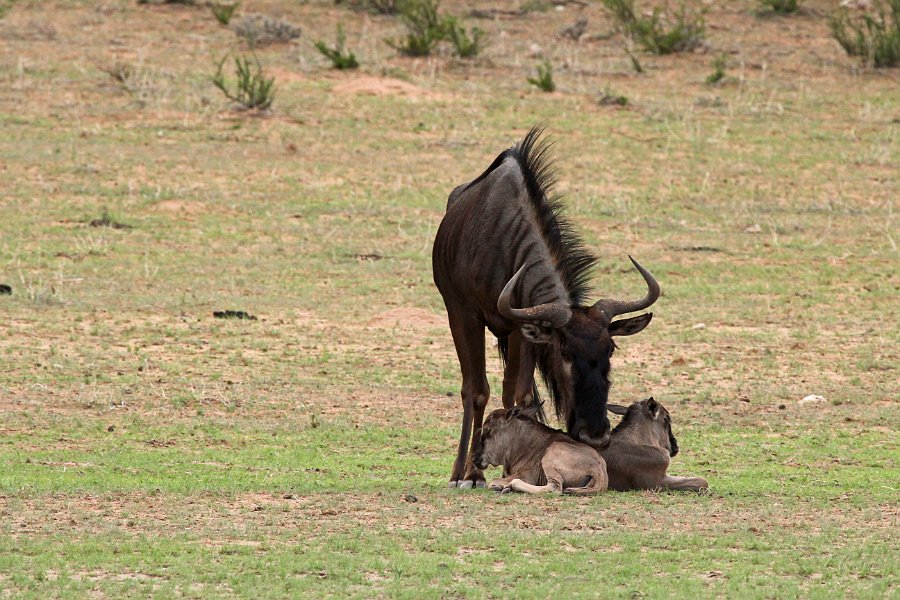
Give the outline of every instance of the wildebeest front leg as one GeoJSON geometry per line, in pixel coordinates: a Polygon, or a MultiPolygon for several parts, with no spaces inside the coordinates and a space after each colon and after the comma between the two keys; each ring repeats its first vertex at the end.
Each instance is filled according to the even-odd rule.
{"type": "Polygon", "coordinates": [[[682,477],[666,475],[663,480],[661,487],[666,490],[689,491],[694,491],[698,492],[703,490],[708,489],[708,483],[703,477],[682,477]]]}
{"type": "MultiPolygon", "coordinates": [[[[469,488],[475,486],[484,488],[484,476],[482,471],[474,467],[471,461],[470,441],[474,424],[474,435],[479,436],[489,395],[489,387],[486,376],[484,348],[484,325],[469,318],[456,318],[450,314],[450,326],[460,365],[462,380],[461,396],[463,407],[463,418],[457,455],[449,483],[450,487],[469,488]]],[[[473,447],[478,437],[471,437],[473,447]]]]}

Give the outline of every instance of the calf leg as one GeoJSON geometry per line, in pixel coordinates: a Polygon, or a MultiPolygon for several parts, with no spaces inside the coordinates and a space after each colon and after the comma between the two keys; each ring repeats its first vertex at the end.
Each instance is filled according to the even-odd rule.
{"type": "Polygon", "coordinates": [[[503,491],[508,490],[532,494],[549,493],[561,493],[562,489],[561,482],[548,479],[548,483],[543,486],[534,485],[517,478],[511,480],[503,491]]]}
{"type": "Polygon", "coordinates": [[[693,491],[699,492],[708,488],[708,483],[703,477],[682,477],[666,475],[661,483],[661,487],[666,490],[693,491]]]}

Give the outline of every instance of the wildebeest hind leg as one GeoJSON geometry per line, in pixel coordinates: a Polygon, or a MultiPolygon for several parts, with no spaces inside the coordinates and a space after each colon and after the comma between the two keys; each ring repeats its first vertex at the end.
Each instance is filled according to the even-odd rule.
{"type": "Polygon", "coordinates": [[[486,376],[484,346],[484,325],[470,318],[456,318],[450,314],[450,326],[460,365],[462,380],[461,396],[463,407],[463,418],[457,455],[451,476],[450,487],[469,488],[474,486],[484,487],[484,473],[472,465],[469,448],[470,436],[473,446],[478,437],[472,437],[474,424],[474,436],[480,436],[484,412],[489,396],[489,387],[486,376]]]}

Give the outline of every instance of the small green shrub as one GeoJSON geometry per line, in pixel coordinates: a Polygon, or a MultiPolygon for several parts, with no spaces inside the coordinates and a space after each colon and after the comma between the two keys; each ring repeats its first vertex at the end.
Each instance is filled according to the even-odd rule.
{"type": "Polygon", "coordinates": [[[236,35],[246,41],[251,48],[259,45],[288,42],[301,36],[300,28],[285,20],[260,14],[251,14],[241,18],[233,27],[236,35]]]}
{"type": "Polygon", "coordinates": [[[855,19],[850,17],[848,10],[844,8],[833,14],[829,21],[832,34],[849,56],[859,56],[865,66],[879,68],[900,66],[900,0],[886,0],[887,12],[884,3],[879,4],[876,16],[864,14],[855,19]]]}
{"type": "Polygon", "coordinates": [[[323,41],[316,42],[315,46],[324,56],[330,60],[334,68],[341,70],[352,69],[358,68],[359,64],[353,52],[346,50],[345,46],[346,36],[342,27],[339,23],[336,33],[336,45],[332,48],[327,47],[323,41]]]}
{"type": "Polygon", "coordinates": [[[228,57],[227,53],[218,64],[217,70],[211,79],[214,85],[221,90],[228,99],[238,103],[245,109],[251,109],[264,110],[270,108],[274,98],[274,78],[266,78],[259,62],[254,53],[252,65],[249,57],[235,57],[236,76],[237,80],[234,91],[230,90],[222,70],[228,57]]]}
{"type": "Polygon", "coordinates": [[[484,46],[485,32],[476,26],[471,29],[471,37],[464,27],[460,24],[457,18],[452,16],[448,16],[443,19],[445,31],[457,55],[462,58],[473,58],[480,53],[484,46]]]}
{"type": "Polygon", "coordinates": [[[438,14],[439,0],[404,0],[398,8],[400,16],[407,29],[407,34],[399,39],[385,39],[386,43],[398,51],[409,56],[418,57],[430,55],[440,42],[446,38],[446,29],[444,21],[438,14]]]}
{"type": "Polygon", "coordinates": [[[537,77],[528,77],[527,81],[531,84],[546,92],[550,93],[556,91],[556,85],[553,79],[552,70],[552,65],[549,60],[545,59],[543,62],[537,65],[537,77]]]}
{"type": "Polygon", "coordinates": [[[211,7],[212,12],[219,23],[227,26],[230,22],[233,15],[236,10],[240,5],[240,2],[228,4],[218,4],[211,7]]]}
{"type": "Polygon", "coordinates": [[[784,14],[792,14],[797,12],[800,7],[800,0],[759,0],[764,9],[769,9],[775,13],[784,14]]]}
{"type": "Polygon", "coordinates": [[[626,96],[616,94],[608,90],[604,90],[598,99],[598,103],[602,106],[619,106],[623,107],[628,105],[628,100],[626,96]]]}
{"type": "Polygon", "coordinates": [[[671,13],[655,7],[650,16],[646,17],[639,14],[634,5],[634,0],[602,0],[605,7],[609,10],[618,26],[626,36],[641,44],[647,51],[660,55],[693,50],[703,44],[705,36],[705,21],[702,13],[689,13],[684,5],[677,12],[671,13]]]}
{"type": "Polygon", "coordinates": [[[389,15],[395,15],[398,11],[398,6],[403,0],[335,0],[335,4],[344,4],[349,8],[358,11],[368,11],[376,14],[389,15]]]}
{"type": "Polygon", "coordinates": [[[725,68],[726,70],[726,57],[723,55],[718,55],[713,61],[713,71],[706,79],[706,84],[713,85],[718,83],[724,79],[726,75],[725,68]]]}
{"type": "Polygon", "coordinates": [[[0,0],[0,18],[2,18],[10,11],[14,4],[16,0],[0,0]]]}
{"type": "Polygon", "coordinates": [[[523,14],[534,12],[548,12],[552,7],[550,0],[525,0],[520,6],[519,12],[523,14]]]}

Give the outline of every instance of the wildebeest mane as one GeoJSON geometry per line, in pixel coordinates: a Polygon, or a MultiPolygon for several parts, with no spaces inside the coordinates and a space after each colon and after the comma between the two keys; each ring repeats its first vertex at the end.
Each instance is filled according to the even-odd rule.
{"type": "Polygon", "coordinates": [[[517,160],[524,178],[532,206],[544,240],[556,262],[556,268],[569,294],[572,305],[581,305],[587,298],[590,271],[596,263],[596,258],[588,251],[564,214],[564,205],[560,196],[552,194],[552,188],[557,180],[555,173],[555,162],[549,155],[553,145],[552,141],[541,138],[544,128],[538,125],[529,131],[519,144],[507,152],[517,160]]]}
{"type": "MultiPolygon", "coordinates": [[[[518,144],[508,151],[518,162],[526,184],[530,201],[543,238],[556,262],[556,268],[565,287],[569,293],[569,300],[572,305],[582,305],[588,297],[588,283],[590,272],[597,259],[588,251],[564,214],[564,205],[560,196],[553,194],[552,189],[557,180],[554,168],[555,162],[550,156],[552,141],[540,138],[544,130],[543,126],[534,126],[518,144]]],[[[568,419],[571,407],[560,405],[561,397],[552,373],[550,348],[541,346],[538,350],[537,365],[554,406],[557,418],[563,421],[568,419]]]]}

